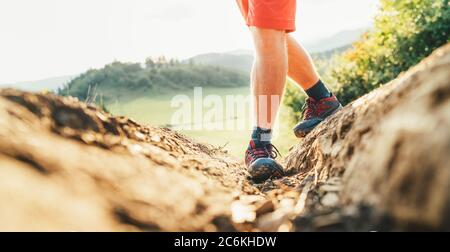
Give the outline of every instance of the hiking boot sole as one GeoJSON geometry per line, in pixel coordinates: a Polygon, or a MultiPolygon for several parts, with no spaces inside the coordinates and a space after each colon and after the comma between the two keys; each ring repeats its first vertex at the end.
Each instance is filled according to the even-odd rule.
{"type": "Polygon", "coordinates": [[[341,104],[339,107],[332,111],[323,118],[320,119],[320,121],[318,121],[318,123],[310,127],[304,128],[300,130],[300,129],[297,128],[301,125],[298,125],[293,129],[294,133],[297,138],[304,138],[308,134],[321,123],[327,118],[333,115],[339,111],[343,108],[341,104]]]}
{"type": "Polygon", "coordinates": [[[271,178],[279,178],[283,177],[285,173],[284,172],[283,167],[277,162],[273,159],[269,158],[262,158],[258,159],[249,166],[248,169],[253,181],[256,183],[261,183],[271,178]]]}

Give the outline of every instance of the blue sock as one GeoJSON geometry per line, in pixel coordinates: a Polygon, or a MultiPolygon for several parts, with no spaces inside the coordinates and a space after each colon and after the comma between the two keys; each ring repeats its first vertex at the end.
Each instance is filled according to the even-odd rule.
{"type": "Polygon", "coordinates": [[[322,100],[320,99],[331,97],[331,93],[326,86],[320,79],[316,84],[307,90],[305,90],[305,91],[309,97],[310,97],[317,101],[322,100]]]}
{"type": "Polygon", "coordinates": [[[272,137],[272,130],[270,129],[266,129],[258,127],[255,127],[252,134],[252,139],[253,141],[262,143],[267,144],[271,143],[272,137]]]}

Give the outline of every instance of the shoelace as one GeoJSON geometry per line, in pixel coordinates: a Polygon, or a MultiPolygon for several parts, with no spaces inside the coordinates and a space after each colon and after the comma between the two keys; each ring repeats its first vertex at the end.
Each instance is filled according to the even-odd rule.
{"type": "Polygon", "coordinates": [[[279,155],[280,157],[282,156],[278,149],[272,144],[270,144],[268,145],[267,144],[265,148],[267,149],[267,146],[271,147],[270,148],[270,151],[268,149],[268,153],[269,151],[270,153],[270,157],[274,159],[276,159],[279,155]]]}
{"type": "Polygon", "coordinates": [[[279,156],[281,157],[281,154],[277,148],[272,144],[268,144],[263,148],[258,148],[249,150],[251,156],[255,159],[261,158],[265,158],[269,157],[275,159],[279,156]]]}
{"type": "Polygon", "coordinates": [[[304,104],[302,108],[302,115],[303,115],[305,119],[309,119],[309,118],[313,117],[316,109],[317,103],[314,101],[308,98],[304,104]]]}

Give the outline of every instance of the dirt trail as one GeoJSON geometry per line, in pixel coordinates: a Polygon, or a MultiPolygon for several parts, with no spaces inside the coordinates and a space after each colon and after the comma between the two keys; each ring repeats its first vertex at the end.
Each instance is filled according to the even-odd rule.
{"type": "Polygon", "coordinates": [[[0,198],[3,203],[0,208],[0,230],[129,231],[137,230],[154,231],[270,231],[371,230],[450,229],[449,214],[450,192],[450,45],[447,45],[396,80],[354,102],[325,122],[295,147],[285,161],[290,176],[254,185],[249,179],[242,162],[211,146],[198,143],[169,129],[144,126],[124,117],[115,117],[68,97],[60,97],[50,94],[35,94],[8,89],[0,90],[0,198]]]}

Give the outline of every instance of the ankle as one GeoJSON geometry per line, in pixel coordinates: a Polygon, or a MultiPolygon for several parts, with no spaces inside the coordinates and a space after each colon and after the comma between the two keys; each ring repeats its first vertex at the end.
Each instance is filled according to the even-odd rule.
{"type": "Polygon", "coordinates": [[[272,139],[272,130],[258,127],[255,127],[252,134],[251,139],[255,142],[257,142],[265,144],[270,144],[272,139]]]}
{"type": "Polygon", "coordinates": [[[306,90],[305,91],[309,97],[313,98],[314,100],[318,101],[322,99],[331,97],[332,94],[331,93],[324,83],[320,80],[317,83],[310,88],[306,90]]]}

